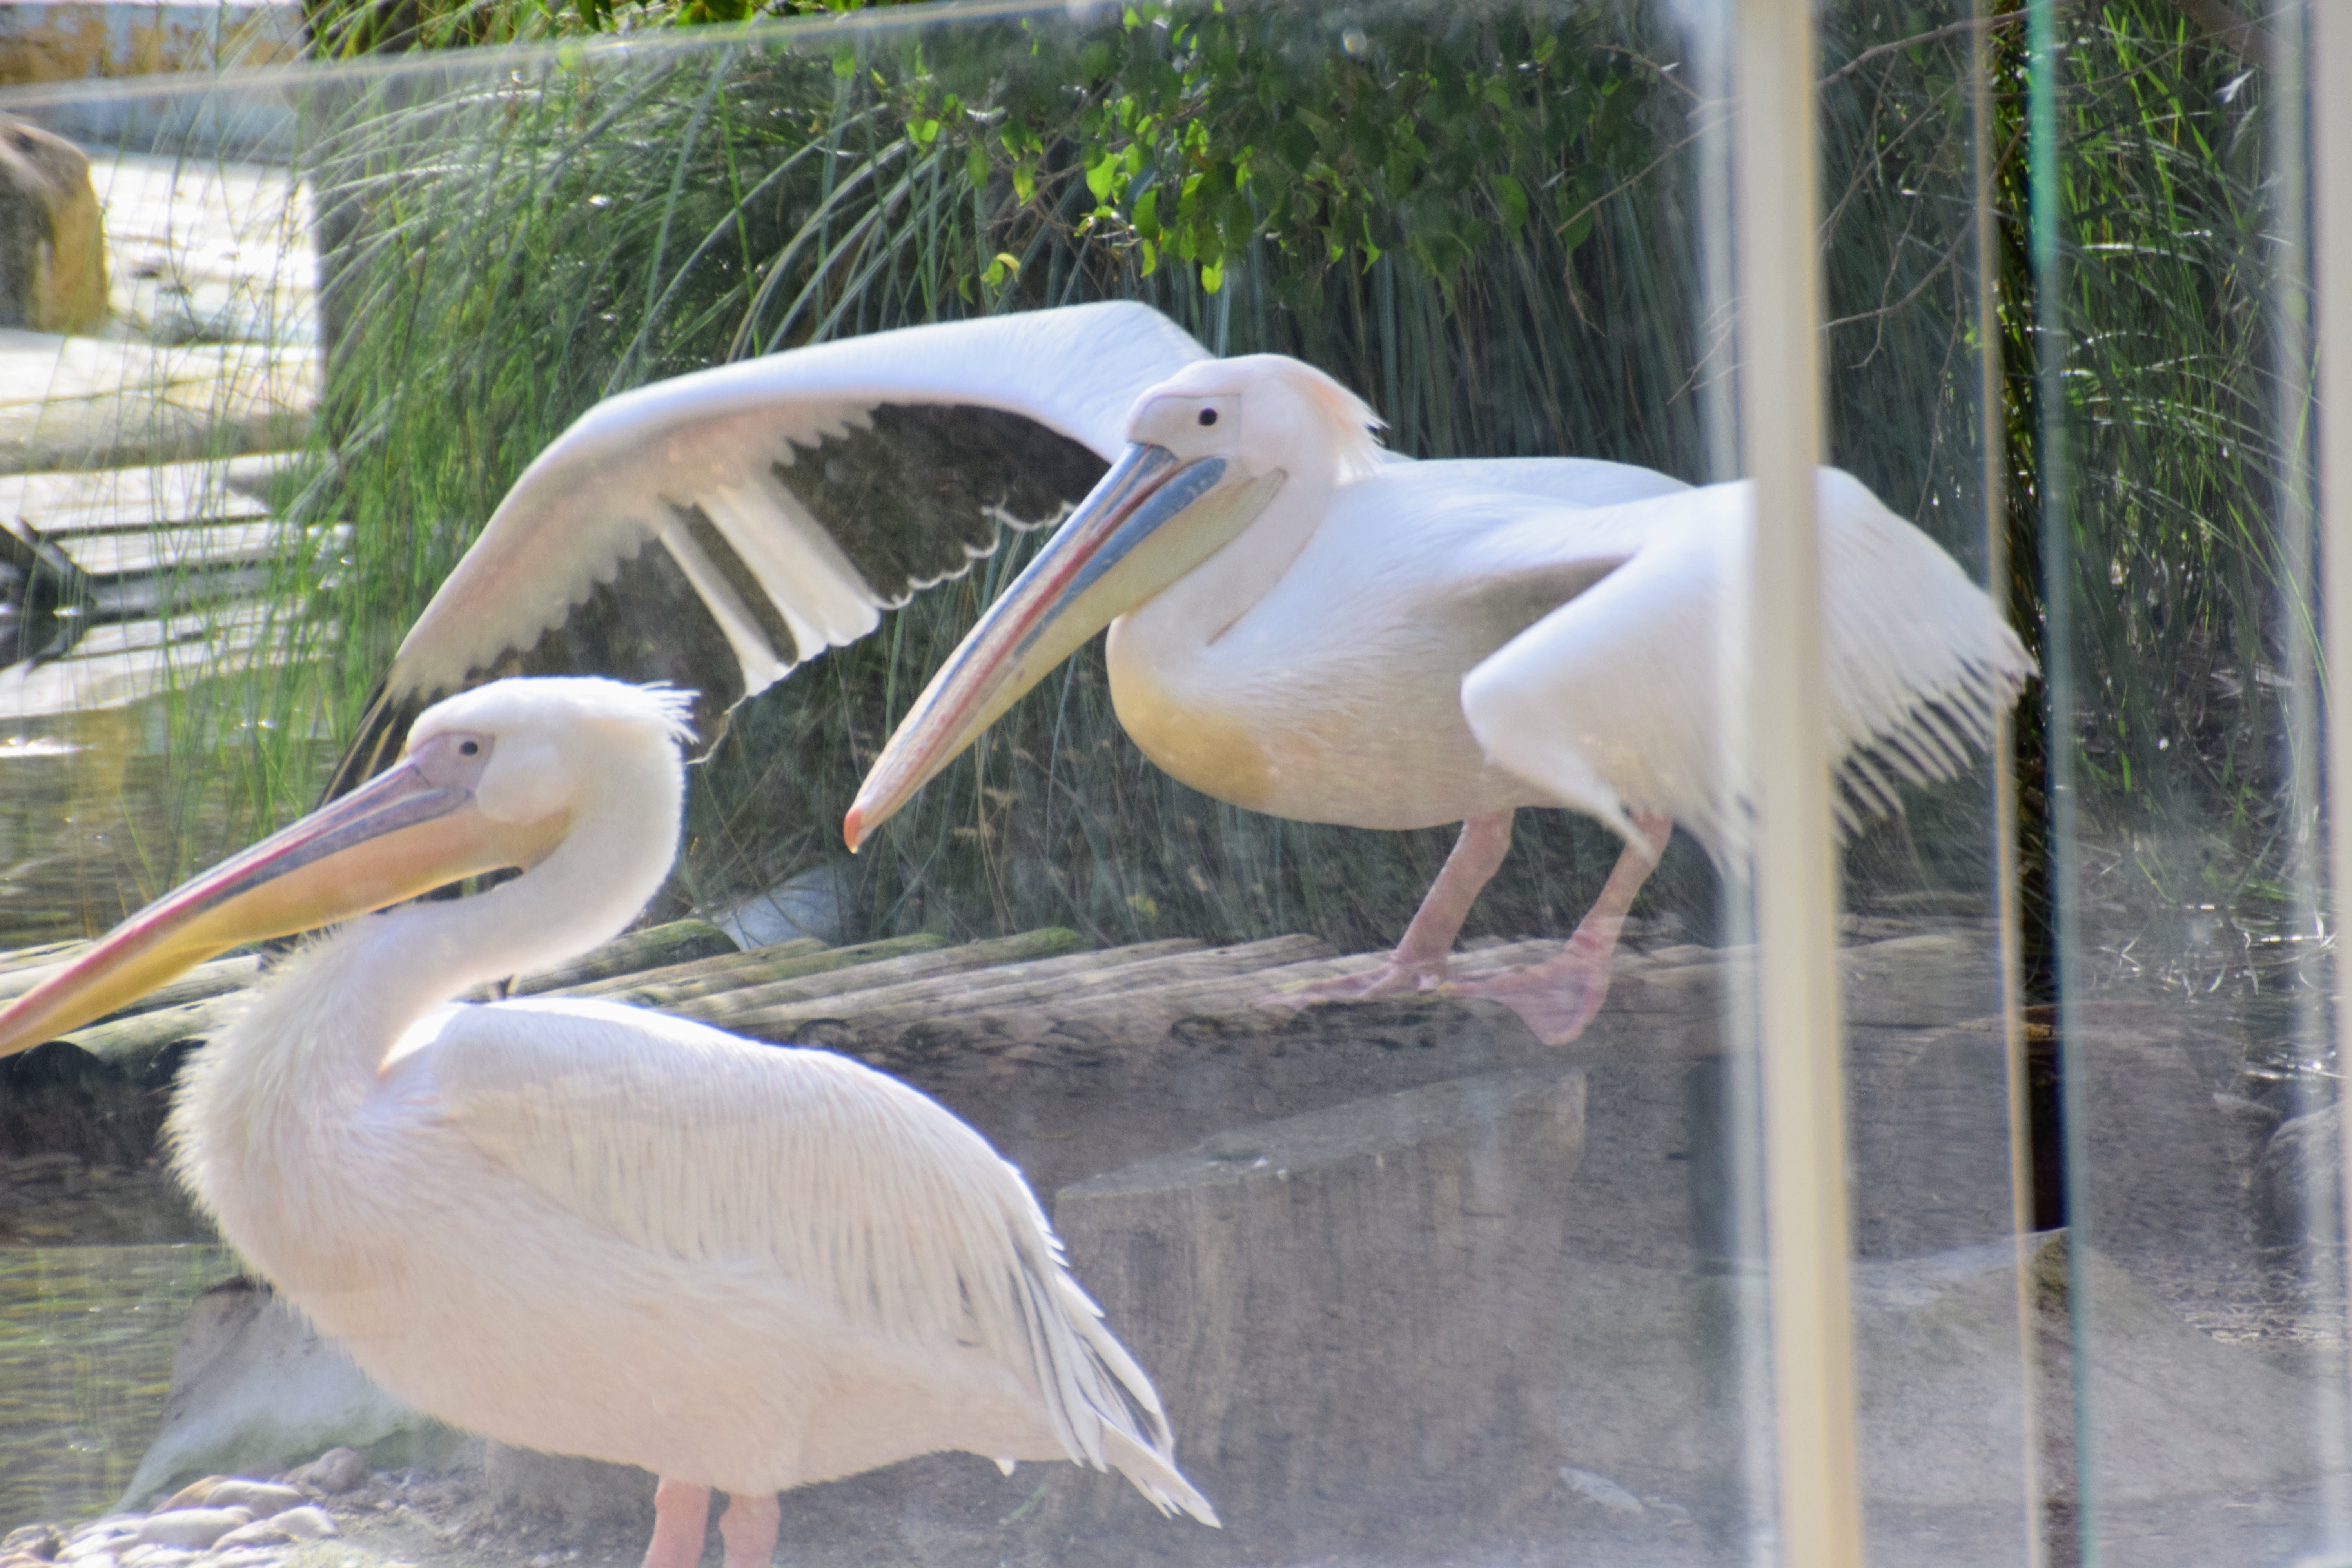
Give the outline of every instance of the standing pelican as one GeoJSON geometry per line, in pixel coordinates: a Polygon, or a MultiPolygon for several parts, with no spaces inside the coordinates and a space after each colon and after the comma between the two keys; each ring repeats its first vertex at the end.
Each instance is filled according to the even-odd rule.
{"type": "Polygon", "coordinates": [[[1148,1377],[1100,1322],[1026,1184],[971,1129],[913,1089],[834,1054],[761,1046],[691,1022],[595,1001],[532,1000],[453,1006],[449,998],[483,981],[561,962],[620,932],[667,874],[681,817],[686,699],[597,679],[498,681],[426,710],[391,771],[150,906],[0,1016],[0,1057],[105,1013],[236,942],[335,922],[480,871],[520,867],[523,875],[468,900],[419,902],[354,921],[295,958],[253,1011],[194,1059],[168,1126],[176,1166],[238,1251],[386,1387],[430,1413],[513,1444],[646,1466],[661,1476],[646,1568],[688,1568],[700,1558],[710,1489],[731,1494],[721,1526],[728,1568],[766,1564],[778,1531],[777,1491],[948,1448],[999,1459],[1067,1458],[1121,1470],[1155,1505],[1216,1523],[1211,1506],[1174,1468],[1171,1436],[1148,1377]]]}
{"type": "MultiPolygon", "coordinates": [[[[844,823],[853,848],[1037,680],[1107,625],[1110,690],[1122,725],[1160,767],[1219,800],[1300,820],[1396,829],[1462,823],[1460,840],[1394,952],[1379,970],[1292,995],[1367,994],[1439,983],[1465,916],[1505,856],[1518,806],[1560,806],[1594,816],[1626,841],[1602,894],[1558,958],[1463,989],[1499,997],[1549,1041],[1573,1038],[1601,1004],[1622,919],[1677,822],[1721,862],[1742,853],[1747,814],[1717,760],[1727,715],[1716,696],[1723,626],[1744,599],[1750,490],[1744,484],[1700,488],[1624,464],[1552,458],[1410,462],[1379,448],[1373,411],[1327,374],[1280,355],[1218,360],[1143,305],[1106,304],[909,329],[750,361],[637,390],[594,407],[527,469],[403,644],[346,778],[360,776],[405,710],[518,660],[572,658],[563,629],[622,573],[660,608],[662,673],[731,695],[756,692],[820,649],[865,636],[886,609],[1075,501],[1076,511],[944,666],[876,763],[844,823]]],[[[1821,479],[1825,646],[1843,824],[1898,808],[1897,784],[1958,773],[2031,674],[2031,660],[1988,599],[1933,542],[1843,473],[1821,479]]]]}

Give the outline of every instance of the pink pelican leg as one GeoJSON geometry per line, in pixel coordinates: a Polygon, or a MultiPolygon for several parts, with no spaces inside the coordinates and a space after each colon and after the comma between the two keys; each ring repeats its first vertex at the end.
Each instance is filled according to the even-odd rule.
{"type": "Polygon", "coordinates": [[[656,1494],[656,1515],[654,1531],[643,1562],[643,1568],[697,1568],[704,1548],[711,1489],[667,1478],[658,1482],[656,1494]]]}
{"type": "Polygon", "coordinates": [[[1508,1005],[1546,1045],[1563,1045],[1577,1037],[1598,1012],[1608,993],[1614,952],[1632,900],[1662,856],[1672,831],[1671,817],[1634,815],[1635,837],[1628,841],[1601,893],[1559,955],[1489,980],[1463,983],[1452,988],[1461,994],[1486,997],[1508,1005]]]}
{"type": "MultiPolygon", "coordinates": [[[[656,1495],[656,1520],[642,1568],[697,1568],[704,1550],[711,1488],[665,1478],[658,1483],[656,1495]]],[[[719,1525],[724,1547],[723,1568],[766,1568],[772,1559],[780,1524],[780,1504],[774,1493],[756,1497],[732,1495],[719,1525]]]]}
{"type": "Polygon", "coordinates": [[[1476,897],[1499,868],[1510,847],[1513,809],[1506,808],[1465,820],[1454,847],[1420,904],[1401,942],[1380,969],[1362,974],[1335,977],[1259,999],[1265,1004],[1295,1004],[1301,1000],[1358,999],[1436,986],[1444,982],[1451,949],[1476,897]]]}
{"type": "Polygon", "coordinates": [[[778,1497],[772,1493],[760,1496],[730,1495],[730,1506],[720,1520],[719,1528],[725,1548],[723,1568],[769,1568],[779,1532],[780,1507],[778,1497]]]}
{"type": "MultiPolygon", "coordinates": [[[[1512,1009],[1546,1044],[1562,1045],[1580,1035],[1606,997],[1613,952],[1633,899],[1654,868],[1672,832],[1671,817],[1635,815],[1636,837],[1627,843],[1600,895],[1558,956],[1490,980],[1444,986],[1459,994],[1489,997],[1512,1009]]],[[[1264,1005],[1362,998],[1444,985],[1449,953],[1472,905],[1501,864],[1510,846],[1513,812],[1508,808],[1465,820],[1457,842],[1395,950],[1378,971],[1311,984],[1258,999],[1264,1005]]]]}

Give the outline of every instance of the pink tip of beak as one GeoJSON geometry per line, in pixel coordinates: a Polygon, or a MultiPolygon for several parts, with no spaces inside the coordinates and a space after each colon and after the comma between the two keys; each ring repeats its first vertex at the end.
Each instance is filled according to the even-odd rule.
{"type": "Polygon", "coordinates": [[[845,816],[843,826],[843,834],[848,847],[854,855],[861,846],[864,836],[864,826],[862,811],[854,805],[845,816]]]}

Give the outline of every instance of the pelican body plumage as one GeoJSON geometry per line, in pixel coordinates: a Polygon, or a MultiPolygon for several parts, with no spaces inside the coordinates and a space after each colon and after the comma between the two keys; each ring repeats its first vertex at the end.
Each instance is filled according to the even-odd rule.
{"type": "Polygon", "coordinates": [[[0,1015],[0,1056],[50,1039],[235,942],[356,918],[287,962],[255,1008],[185,1068],[168,1123],[174,1166],[242,1256],[383,1385],[431,1414],[514,1444],[641,1465],[662,1477],[648,1568],[684,1568],[699,1558],[709,1490],[731,1494],[723,1529],[730,1568],[766,1563],[776,1535],[778,1491],[949,1448],[1013,1460],[1064,1458],[1123,1471],[1156,1506],[1215,1523],[1213,1510],[1175,1468],[1170,1429],[1149,1380],[1073,1279],[1033,1193],[976,1131],[912,1088],[835,1054],[759,1045],[692,1022],[593,1000],[452,1001],[476,984],[561,962],[619,933],[667,875],[680,820],[688,700],[606,679],[504,679],[425,711],[394,768],[149,907],[0,1015]],[[383,908],[452,879],[502,867],[523,873],[476,896],[383,908]]]}

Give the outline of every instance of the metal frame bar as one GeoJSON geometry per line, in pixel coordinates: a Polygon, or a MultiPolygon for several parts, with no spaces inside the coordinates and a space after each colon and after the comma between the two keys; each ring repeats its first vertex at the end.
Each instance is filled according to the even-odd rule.
{"type": "MultiPolygon", "coordinates": [[[[2352,924],[2352,0],[2315,0],[2308,13],[2310,48],[2305,77],[2309,127],[2312,257],[2316,354],[2313,439],[2318,475],[2318,530],[2322,560],[2323,687],[2325,706],[2326,842],[2336,953],[2334,1026],[2338,1060],[2352,1060],[2352,990],[2343,934],[2352,924]]],[[[2338,1213],[2352,1226],[2352,1163],[2345,1163],[2345,1189],[2338,1213]]]]}
{"type": "Polygon", "coordinates": [[[1856,1447],[1842,1032],[1834,957],[1835,855],[1832,824],[1815,489],[1822,440],[1814,100],[1815,33],[1809,0],[1738,0],[1734,49],[1738,130],[1734,184],[1735,243],[1741,300],[1738,418],[1743,467],[1755,485],[1744,730],[1759,817],[1753,881],[1759,955],[1759,1029],[1763,1065],[1765,1194],[1776,1396],[1781,1561],[1805,1568],[1858,1568],[1862,1555],[1856,1447]]]}

